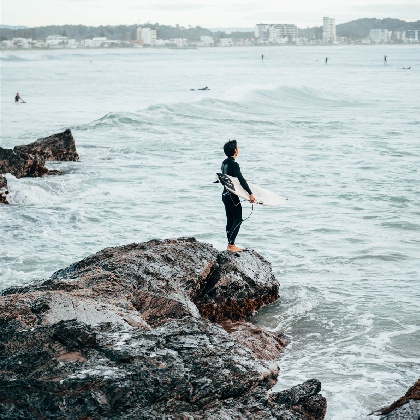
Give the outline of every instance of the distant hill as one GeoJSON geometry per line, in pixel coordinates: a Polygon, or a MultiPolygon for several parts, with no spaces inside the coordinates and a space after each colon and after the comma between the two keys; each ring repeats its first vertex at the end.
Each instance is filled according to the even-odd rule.
{"type": "Polygon", "coordinates": [[[371,29],[387,29],[393,31],[404,31],[414,29],[420,30],[420,20],[413,22],[407,22],[402,20],[389,18],[382,19],[370,18],[363,18],[346,23],[337,25],[337,36],[353,38],[363,38],[368,37],[371,29]]]}
{"type": "MultiPolygon", "coordinates": [[[[53,25],[34,28],[0,25],[0,40],[9,40],[13,38],[21,38],[43,39],[51,35],[61,35],[78,40],[89,39],[96,37],[107,37],[108,39],[126,41],[135,40],[138,26],[156,29],[158,38],[165,40],[173,38],[185,38],[190,41],[198,41],[202,35],[212,36],[216,38],[226,37],[250,39],[254,37],[253,30],[246,28],[220,28],[220,30],[203,28],[198,26],[190,27],[173,26],[147,23],[140,25],[101,26],[97,27],[80,25],[53,25]]],[[[413,22],[407,22],[402,20],[389,18],[384,19],[364,18],[337,25],[337,36],[355,39],[368,37],[370,29],[387,29],[393,31],[404,31],[412,29],[420,29],[420,20],[413,22]]],[[[299,36],[311,39],[322,39],[322,26],[309,28],[299,29],[299,36]]]]}
{"type": "MultiPolygon", "coordinates": [[[[347,37],[353,39],[367,38],[370,33],[370,29],[387,29],[391,31],[404,31],[412,29],[416,29],[420,30],[420,21],[412,22],[407,22],[403,20],[388,18],[384,19],[368,18],[364,18],[341,24],[336,25],[337,36],[342,37],[347,37]]],[[[299,29],[299,36],[308,38],[309,39],[322,39],[322,26],[317,27],[310,27],[303,29],[299,29]]]]}

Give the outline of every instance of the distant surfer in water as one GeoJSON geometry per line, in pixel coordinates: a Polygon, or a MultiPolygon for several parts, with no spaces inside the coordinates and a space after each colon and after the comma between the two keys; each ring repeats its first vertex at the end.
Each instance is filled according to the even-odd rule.
{"type": "Polygon", "coordinates": [[[204,88],[200,88],[197,90],[208,90],[210,89],[206,86],[204,88]]]}
{"type": "MultiPolygon", "coordinates": [[[[222,200],[224,204],[227,218],[226,231],[228,241],[227,250],[233,252],[239,252],[243,250],[235,245],[235,240],[240,228],[242,221],[242,207],[238,196],[229,192],[225,187],[222,194],[222,200]]],[[[224,146],[224,152],[227,157],[223,162],[221,168],[221,173],[229,175],[238,178],[241,185],[247,192],[249,195],[249,202],[254,203],[255,199],[247,182],[242,175],[239,165],[235,160],[238,154],[238,146],[236,140],[229,140],[224,146]]]]}
{"type": "Polygon", "coordinates": [[[329,64],[328,63],[328,57],[326,57],[325,60],[325,65],[329,64]]]}
{"type": "Polygon", "coordinates": [[[18,101],[22,99],[21,98],[18,92],[15,97],[15,102],[20,102],[18,101]]]}
{"type": "Polygon", "coordinates": [[[384,65],[388,64],[387,63],[387,57],[385,54],[384,59],[384,65]]]}

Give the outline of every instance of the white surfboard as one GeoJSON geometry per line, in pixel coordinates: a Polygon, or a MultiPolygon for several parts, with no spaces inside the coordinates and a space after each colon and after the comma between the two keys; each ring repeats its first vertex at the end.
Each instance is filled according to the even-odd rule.
{"type": "MultiPolygon", "coordinates": [[[[255,203],[267,206],[279,206],[287,202],[288,199],[280,196],[268,190],[253,184],[249,183],[248,184],[255,198],[255,203]]],[[[238,179],[235,177],[219,173],[216,173],[217,177],[221,184],[228,190],[234,194],[249,201],[249,195],[246,191],[241,185],[238,179]]]]}

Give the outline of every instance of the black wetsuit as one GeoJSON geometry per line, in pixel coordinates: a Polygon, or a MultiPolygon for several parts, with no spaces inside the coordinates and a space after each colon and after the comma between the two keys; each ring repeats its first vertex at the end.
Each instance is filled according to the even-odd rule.
{"type": "MultiPolygon", "coordinates": [[[[229,244],[234,245],[236,237],[239,231],[240,226],[242,222],[242,207],[238,196],[229,192],[225,187],[222,196],[222,200],[225,206],[227,220],[226,229],[227,238],[229,244]]],[[[239,165],[232,157],[229,157],[223,161],[221,168],[222,174],[226,174],[237,178],[244,189],[251,195],[252,193],[246,181],[242,176],[239,165]]]]}

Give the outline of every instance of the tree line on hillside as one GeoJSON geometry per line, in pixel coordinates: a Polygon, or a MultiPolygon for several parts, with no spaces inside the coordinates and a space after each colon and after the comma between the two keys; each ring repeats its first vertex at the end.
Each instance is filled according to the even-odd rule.
{"type": "Polygon", "coordinates": [[[337,36],[353,38],[363,38],[368,37],[371,29],[386,29],[394,32],[398,32],[410,30],[420,30],[420,20],[413,22],[407,22],[402,20],[389,18],[382,19],[370,18],[365,18],[338,25],[337,26],[337,36]]]}
{"type": "MultiPolygon", "coordinates": [[[[404,31],[416,29],[420,31],[420,21],[412,22],[407,22],[402,20],[389,18],[384,19],[368,18],[364,18],[345,23],[336,25],[336,32],[338,37],[346,37],[352,39],[359,39],[369,37],[370,31],[372,29],[386,29],[394,32],[397,31],[404,31]]],[[[318,27],[309,27],[305,29],[299,29],[299,36],[311,39],[322,39],[322,26],[318,27]]]]}
{"type": "Polygon", "coordinates": [[[200,27],[182,27],[178,25],[174,26],[161,25],[157,23],[153,24],[134,25],[101,26],[97,27],[80,25],[54,25],[32,28],[21,28],[17,29],[5,28],[0,28],[0,40],[10,40],[13,38],[19,38],[44,39],[49,36],[54,35],[61,35],[69,38],[78,40],[91,39],[94,37],[106,37],[111,40],[116,40],[125,41],[136,40],[138,27],[146,27],[157,30],[158,38],[163,40],[177,38],[185,38],[190,41],[199,41],[201,35],[214,36],[213,32],[207,29],[200,27]]]}
{"type": "MultiPolygon", "coordinates": [[[[153,24],[148,23],[140,25],[131,25],[101,26],[97,27],[80,25],[63,25],[59,26],[55,25],[32,28],[25,28],[13,29],[4,27],[0,29],[0,40],[10,40],[13,38],[21,38],[44,39],[48,36],[53,35],[62,35],[75,40],[91,39],[94,37],[106,37],[111,40],[129,41],[136,39],[138,27],[148,27],[152,29],[156,29],[158,38],[164,40],[176,38],[185,38],[189,41],[199,41],[202,35],[214,37],[216,41],[221,38],[226,37],[237,39],[239,38],[250,39],[254,38],[254,32],[233,32],[228,34],[222,31],[214,32],[198,26],[194,27],[188,27],[161,25],[157,23],[153,24]]],[[[368,37],[370,29],[387,29],[393,31],[404,31],[414,29],[420,29],[420,20],[413,22],[407,22],[402,20],[389,18],[384,19],[368,18],[364,18],[346,23],[337,25],[337,36],[355,39],[368,37]]],[[[322,27],[309,27],[305,29],[299,29],[299,36],[311,39],[322,39],[322,27]]]]}

